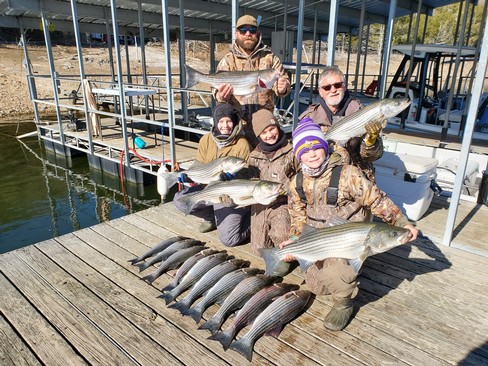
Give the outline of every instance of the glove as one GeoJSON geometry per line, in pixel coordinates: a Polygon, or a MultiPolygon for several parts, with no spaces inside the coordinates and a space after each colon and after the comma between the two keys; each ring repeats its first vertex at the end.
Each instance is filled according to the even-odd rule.
{"type": "Polygon", "coordinates": [[[367,133],[366,134],[364,138],[364,142],[366,143],[366,146],[370,146],[374,145],[383,127],[382,122],[381,120],[374,120],[376,121],[371,121],[366,124],[365,127],[367,133]]]}
{"type": "Polygon", "coordinates": [[[228,173],[224,173],[224,172],[219,175],[219,180],[222,181],[229,181],[235,178],[236,176],[236,174],[228,173]]]}
{"type": "Polygon", "coordinates": [[[235,202],[233,200],[229,195],[225,194],[224,194],[220,196],[219,195],[219,200],[222,205],[226,207],[231,207],[236,206],[235,202]]]}

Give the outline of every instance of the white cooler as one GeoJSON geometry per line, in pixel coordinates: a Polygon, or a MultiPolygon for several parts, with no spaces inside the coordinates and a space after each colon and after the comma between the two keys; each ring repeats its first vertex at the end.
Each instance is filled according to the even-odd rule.
{"type": "Polygon", "coordinates": [[[411,220],[418,220],[427,210],[431,203],[433,197],[434,191],[430,188],[432,180],[436,179],[436,168],[438,164],[438,159],[404,154],[397,154],[385,151],[382,157],[374,162],[376,180],[378,187],[386,193],[402,210],[405,215],[411,220]]]}

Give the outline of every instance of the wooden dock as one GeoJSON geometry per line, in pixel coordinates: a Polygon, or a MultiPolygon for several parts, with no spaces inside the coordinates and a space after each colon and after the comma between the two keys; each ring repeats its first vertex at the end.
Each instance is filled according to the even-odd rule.
{"type": "MultiPolygon", "coordinates": [[[[393,249],[389,252],[368,258],[360,275],[360,289],[356,297],[357,313],[345,330],[340,332],[327,331],[322,325],[323,316],[330,310],[332,302],[329,296],[315,298],[310,308],[286,327],[278,338],[262,337],[256,342],[252,363],[232,350],[224,351],[218,342],[207,340],[209,333],[198,329],[192,318],[181,316],[177,310],[168,308],[158,296],[161,288],[170,282],[174,271],[162,276],[151,285],[139,280],[152,269],[141,272],[127,262],[163,239],[182,234],[203,240],[211,247],[222,248],[215,232],[204,234],[198,232],[199,219],[179,213],[170,202],[134,214],[14,251],[0,255],[1,317],[0,365],[290,365],[488,365],[488,319],[485,312],[488,299],[488,258],[438,244],[436,231],[443,225],[418,221],[424,237],[413,244],[393,249]]],[[[249,260],[253,266],[264,267],[261,259],[251,255],[247,244],[227,250],[237,257],[249,260]]],[[[472,220],[486,225],[488,213],[487,207],[482,206],[472,220]]],[[[298,269],[283,280],[302,285],[303,277],[298,269]]],[[[485,230],[469,234],[486,243],[485,230]]],[[[433,220],[445,210],[434,209],[428,216],[433,220]]],[[[205,319],[214,314],[218,306],[214,304],[204,315],[205,319]]],[[[466,233],[461,230],[457,240],[466,233]]]]}

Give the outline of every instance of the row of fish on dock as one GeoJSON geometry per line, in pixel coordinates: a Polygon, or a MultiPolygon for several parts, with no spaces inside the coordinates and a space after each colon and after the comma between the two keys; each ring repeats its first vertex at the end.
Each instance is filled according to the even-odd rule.
{"type": "Polygon", "coordinates": [[[212,305],[219,304],[220,308],[212,317],[200,325],[198,329],[205,329],[213,333],[208,339],[219,341],[225,350],[229,348],[235,350],[251,361],[255,342],[264,334],[278,336],[285,325],[301,313],[312,298],[312,293],[307,290],[300,290],[299,286],[282,282],[282,277],[264,274],[259,268],[249,267],[250,263],[230,255],[225,251],[206,247],[202,241],[178,235],[161,242],[142,255],[129,261],[143,271],[158,263],[157,270],[141,278],[150,284],[167,271],[177,269],[173,279],[168,285],[161,289],[161,297],[169,307],[177,310],[183,315],[190,316],[199,324],[204,313],[212,305]],[[248,332],[238,340],[234,340],[238,333],[249,324],[253,324],[248,332]],[[224,330],[220,329],[231,314],[238,312],[230,325],[224,330]],[[184,297],[176,302],[172,302],[185,291],[189,291],[184,297]],[[198,304],[192,305],[200,298],[198,304]]]}

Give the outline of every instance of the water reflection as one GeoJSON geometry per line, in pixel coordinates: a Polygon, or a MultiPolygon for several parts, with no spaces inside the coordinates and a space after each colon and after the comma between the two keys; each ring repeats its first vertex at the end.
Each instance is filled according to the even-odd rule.
{"type": "Polygon", "coordinates": [[[19,140],[14,136],[35,130],[35,124],[23,122],[19,125],[10,123],[0,123],[0,152],[2,159],[0,166],[0,221],[0,253],[5,252],[71,232],[96,224],[123,216],[159,204],[161,200],[155,184],[147,186],[126,182],[122,184],[118,178],[88,167],[87,157],[67,157],[47,151],[36,137],[30,137],[19,140]]]}

